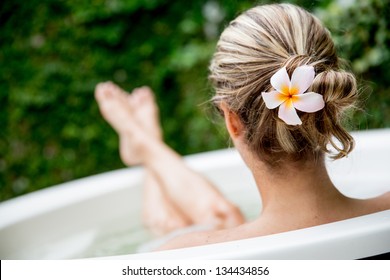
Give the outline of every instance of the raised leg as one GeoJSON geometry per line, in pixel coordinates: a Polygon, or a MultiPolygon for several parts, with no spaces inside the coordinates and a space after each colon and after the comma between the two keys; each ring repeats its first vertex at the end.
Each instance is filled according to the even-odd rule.
{"type": "Polygon", "coordinates": [[[191,221],[178,209],[174,203],[171,203],[157,179],[150,171],[146,171],[144,185],[143,219],[144,223],[151,231],[157,235],[163,235],[177,229],[191,225],[191,221]]]}
{"type": "Polygon", "coordinates": [[[160,181],[168,195],[171,199],[185,215],[189,217],[193,223],[200,224],[214,225],[217,228],[226,228],[238,226],[244,222],[244,218],[238,208],[226,199],[209,180],[198,173],[189,168],[178,154],[165,144],[161,142],[149,146],[149,156],[145,158],[144,164],[151,170],[160,181]]]}
{"type": "MultiPolygon", "coordinates": [[[[210,224],[223,228],[231,227],[241,224],[244,220],[238,208],[225,199],[221,193],[204,177],[188,168],[180,156],[163,142],[158,117],[158,111],[153,94],[149,88],[145,87],[136,89],[129,95],[112,83],[106,83],[97,85],[96,92],[96,98],[98,102],[103,116],[113,127],[117,132],[120,138],[120,155],[126,165],[143,164],[148,171],[148,186],[152,186],[146,191],[145,206],[150,205],[149,201],[158,197],[173,205],[166,213],[177,211],[177,215],[172,215],[181,218],[172,223],[180,226],[187,223],[210,224]],[[153,189],[161,195],[152,194],[153,189]]],[[[152,210],[143,216],[150,220],[153,210],[152,210]]],[[[146,221],[147,224],[162,224],[155,221],[146,221]]],[[[164,208],[166,203],[162,202],[160,206],[164,208]]]]}

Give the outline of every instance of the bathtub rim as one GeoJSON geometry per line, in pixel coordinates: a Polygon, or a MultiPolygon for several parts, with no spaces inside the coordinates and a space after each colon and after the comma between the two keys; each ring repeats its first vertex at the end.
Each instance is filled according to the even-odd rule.
{"type": "Polygon", "coordinates": [[[390,253],[390,209],[383,211],[334,222],[306,228],[269,235],[193,247],[153,252],[111,256],[92,259],[118,260],[135,259],[143,260],[150,259],[255,259],[282,260],[301,260],[314,259],[318,260],[337,259],[341,260],[360,259],[390,253]],[[360,245],[358,250],[351,250],[351,243],[360,245]],[[334,252],[337,252],[338,257],[336,259],[334,252]]]}

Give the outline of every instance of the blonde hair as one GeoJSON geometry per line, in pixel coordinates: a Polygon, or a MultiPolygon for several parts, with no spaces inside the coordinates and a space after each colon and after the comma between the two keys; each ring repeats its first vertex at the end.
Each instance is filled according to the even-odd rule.
{"type": "Polygon", "coordinates": [[[353,107],[357,97],[357,87],[354,75],[340,69],[340,61],[329,32],[316,17],[303,9],[290,4],[273,4],[255,7],[245,12],[232,21],[220,36],[210,67],[209,78],[213,85],[216,93],[212,100],[217,105],[222,101],[226,103],[230,110],[238,114],[246,129],[246,138],[249,148],[257,154],[259,158],[271,164],[287,160],[297,161],[317,158],[326,152],[330,153],[328,143],[337,151],[332,158],[340,158],[346,156],[353,148],[354,140],[341,124],[346,109],[353,107]],[[278,119],[277,110],[267,110],[260,93],[271,91],[270,78],[276,71],[285,66],[290,76],[295,68],[302,65],[310,65],[314,67],[316,74],[315,80],[309,90],[324,95],[325,108],[315,113],[299,113],[302,122],[301,126],[291,126],[278,119]]]}

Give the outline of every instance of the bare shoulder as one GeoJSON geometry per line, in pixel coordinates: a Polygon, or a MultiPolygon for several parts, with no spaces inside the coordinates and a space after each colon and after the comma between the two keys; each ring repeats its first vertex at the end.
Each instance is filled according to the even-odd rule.
{"type": "Polygon", "coordinates": [[[390,209],[390,192],[388,192],[384,194],[374,198],[366,200],[363,200],[361,206],[361,211],[363,211],[369,213],[377,212],[386,210],[390,209]]]}
{"type": "Polygon", "coordinates": [[[388,192],[380,196],[375,199],[377,203],[379,208],[380,208],[379,211],[384,210],[390,209],[390,192],[388,192]]]}

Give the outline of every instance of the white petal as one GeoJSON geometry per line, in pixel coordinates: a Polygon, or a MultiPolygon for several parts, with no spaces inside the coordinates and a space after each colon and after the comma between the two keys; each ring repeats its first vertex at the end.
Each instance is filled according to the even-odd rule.
{"type": "Polygon", "coordinates": [[[277,91],[272,91],[270,92],[262,92],[262,96],[266,106],[269,109],[273,109],[277,107],[281,104],[286,101],[287,98],[288,97],[282,94],[277,91]]]}
{"type": "Polygon", "coordinates": [[[301,94],[305,92],[311,85],[313,82],[315,74],[314,67],[306,65],[302,66],[300,66],[295,69],[292,75],[291,82],[291,87],[294,87],[298,89],[298,90],[297,94],[301,94]]]}
{"type": "Polygon", "coordinates": [[[291,125],[298,125],[302,124],[302,123],[290,99],[280,105],[278,113],[278,117],[288,124],[291,125]]]}
{"type": "Polygon", "coordinates": [[[312,92],[308,92],[310,93],[300,94],[295,96],[293,103],[294,107],[299,110],[304,112],[308,112],[310,113],[318,111],[324,108],[325,103],[324,102],[323,96],[317,93],[312,92]]]}
{"type": "Polygon", "coordinates": [[[280,69],[271,77],[270,82],[271,84],[277,91],[282,92],[283,92],[284,88],[288,89],[290,86],[290,80],[287,71],[285,67],[284,67],[280,69]]]}

